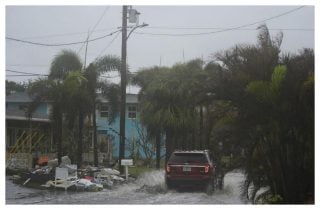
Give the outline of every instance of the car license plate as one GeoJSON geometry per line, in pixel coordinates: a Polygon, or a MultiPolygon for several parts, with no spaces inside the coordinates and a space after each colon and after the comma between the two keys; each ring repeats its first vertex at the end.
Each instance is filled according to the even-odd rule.
{"type": "Polygon", "coordinates": [[[183,167],[183,171],[186,172],[191,172],[191,167],[183,167]]]}

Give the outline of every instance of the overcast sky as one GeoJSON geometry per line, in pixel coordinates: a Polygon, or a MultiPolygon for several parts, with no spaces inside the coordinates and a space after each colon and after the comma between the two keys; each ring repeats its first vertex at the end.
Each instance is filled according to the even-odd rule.
{"type": "MultiPolygon", "coordinates": [[[[138,29],[129,37],[127,59],[131,71],[136,72],[141,68],[157,65],[170,66],[178,62],[182,62],[197,58],[202,58],[208,62],[216,52],[228,49],[236,44],[255,44],[257,40],[257,27],[265,20],[271,18],[265,22],[274,37],[281,29],[284,35],[281,51],[294,53],[303,48],[314,48],[314,6],[306,6],[299,9],[299,6],[132,6],[140,12],[140,25],[144,22],[150,26],[138,29]],[[219,31],[230,28],[234,28],[251,23],[255,24],[241,29],[203,35],[187,35],[208,32],[219,31]]],[[[58,44],[85,41],[89,31],[91,39],[106,35],[119,29],[121,25],[122,6],[6,6],[5,35],[12,38],[47,44],[58,44]]],[[[70,49],[78,53],[84,62],[85,48],[83,44],[55,47],[40,46],[18,42],[6,39],[6,70],[44,74],[48,74],[51,61],[62,49],[70,49]]],[[[96,41],[88,42],[87,64],[94,61],[98,56],[110,54],[121,56],[121,33],[112,35],[96,41]]],[[[8,76],[21,74],[6,71],[6,79],[14,81],[24,81],[37,77],[17,76],[8,76]]]]}

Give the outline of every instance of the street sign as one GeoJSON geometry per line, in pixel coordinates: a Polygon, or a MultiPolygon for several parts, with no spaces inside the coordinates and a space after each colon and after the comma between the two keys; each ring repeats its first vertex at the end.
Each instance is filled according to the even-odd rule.
{"type": "Polygon", "coordinates": [[[125,166],[125,173],[126,179],[128,182],[128,166],[132,166],[133,164],[133,160],[131,159],[122,159],[121,161],[121,165],[124,166],[125,166]]]}
{"type": "Polygon", "coordinates": [[[121,165],[124,166],[132,166],[133,164],[133,160],[131,159],[122,159],[121,161],[121,165]]]}

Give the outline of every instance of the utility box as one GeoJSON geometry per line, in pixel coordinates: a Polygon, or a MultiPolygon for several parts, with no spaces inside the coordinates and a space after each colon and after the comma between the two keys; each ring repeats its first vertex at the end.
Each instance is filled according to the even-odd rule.
{"type": "Polygon", "coordinates": [[[138,24],[139,20],[139,16],[140,14],[137,10],[133,9],[130,9],[129,12],[129,23],[134,23],[138,24]]]}

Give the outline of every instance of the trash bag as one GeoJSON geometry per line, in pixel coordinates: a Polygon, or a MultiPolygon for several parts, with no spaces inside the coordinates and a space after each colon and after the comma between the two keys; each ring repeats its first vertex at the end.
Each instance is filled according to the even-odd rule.
{"type": "Polygon", "coordinates": [[[58,165],[58,160],[56,157],[55,159],[49,160],[47,166],[51,167],[52,168],[56,168],[59,164],[58,165]]]}
{"type": "Polygon", "coordinates": [[[110,168],[105,168],[101,169],[101,174],[114,175],[120,175],[120,172],[117,170],[110,168]]]}
{"type": "Polygon", "coordinates": [[[64,156],[62,157],[61,158],[61,165],[70,165],[71,164],[71,160],[68,156],[64,156]]]}

